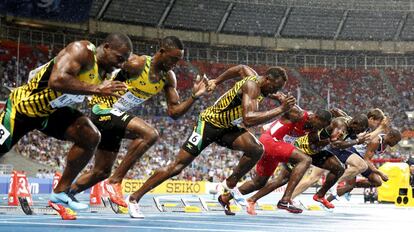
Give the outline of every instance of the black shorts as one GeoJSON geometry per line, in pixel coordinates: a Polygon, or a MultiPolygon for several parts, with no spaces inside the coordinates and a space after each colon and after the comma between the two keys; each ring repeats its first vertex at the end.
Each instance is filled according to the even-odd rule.
{"type": "Polygon", "coordinates": [[[36,129],[44,133],[49,136],[56,138],[60,140],[64,140],[65,135],[67,128],[71,125],[80,117],[85,116],[79,111],[70,107],[59,108],[48,116],[46,117],[29,117],[23,114],[19,113],[13,105],[11,99],[7,100],[5,108],[0,115],[0,120],[1,124],[0,129],[0,154],[8,152],[21,138],[29,132],[36,129]]]}
{"type": "Polygon", "coordinates": [[[312,164],[315,166],[320,167],[326,162],[326,160],[335,155],[325,150],[324,150],[314,155],[311,155],[312,160],[312,164]]]}
{"type": "Polygon", "coordinates": [[[116,109],[102,109],[97,105],[95,105],[92,110],[91,117],[92,122],[95,124],[101,133],[101,140],[98,149],[114,152],[118,152],[121,144],[122,140],[125,136],[126,129],[128,124],[134,117],[124,112],[122,112],[116,109]]]}
{"type": "Polygon", "coordinates": [[[248,131],[247,130],[236,126],[228,128],[219,128],[215,126],[208,122],[204,121],[199,118],[195,127],[192,133],[183,144],[182,149],[188,152],[193,156],[197,156],[209,145],[214,142],[222,146],[232,149],[232,143],[237,137],[232,141],[224,141],[223,136],[230,133],[238,133],[242,134],[248,131]]]}
{"type": "MultiPolygon", "coordinates": [[[[316,154],[310,156],[312,159],[312,165],[319,167],[320,167],[325,163],[327,159],[335,155],[327,151],[324,150],[316,154]]],[[[291,163],[283,163],[283,165],[287,170],[291,172],[295,165],[291,163]]]]}

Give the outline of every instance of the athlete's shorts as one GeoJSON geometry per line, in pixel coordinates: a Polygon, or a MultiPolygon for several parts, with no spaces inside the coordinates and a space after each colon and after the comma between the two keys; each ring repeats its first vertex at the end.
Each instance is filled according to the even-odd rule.
{"type": "Polygon", "coordinates": [[[215,126],[210,123],[198,118],[197,123],[193,130],[192,134],[188,137],[184,143],[181,148],[189,153],[194,156],[198,156],[207,146],[214,142],[221,146],[226,147],[232,149],[232,143],[238,137],[234,137],[233,141],[223,141],[223,136],[232,133],[239,133],[240,135],[248,131],[243,128],[235,126],[228,128],[219,128],[215,126]]]}
{"type": "Polygon", "coordinates": [[[289,160],[295,148],[292,144],[281,141],[275,141],[272,136],[263,133],[259,140],[264,146],[265,151],[263,155],[256,165],[256,171],[259,176],[272,176],[275,170],[280,162],[287,163],[289,160]]]}
{"type": "Polygon", "coordinates": [[[329,148],[326,150],[333,154],[337,156],[340,161],[344,164],[345,164],[348,158],[353,154],[354,154],[358,155],[362,157],[357,151],[354,147],[350,147],[350,148],[345,149],[329,148]]]}
{"type": "Polygon", "coordinates": [[[318,153],[314,155],[311,155],[312,161],[312,165],[319,167],[321,167],[326,161],[328,159],[333,156],[335,155],[325,150],[323,150],[318,153]]]}
{"type": "Polygon", "coordinates": [[[29,117],[23,114],[19,113],[13,105],[11,100],[8,99],[4,110],[0,115],[0,120],[1,124],[0,129],[0,154],[6,153],[25,135],[29,132],[36,129],[44,133],[49,136],[56,138],[63,141],[67,128],[75,122],[78,118],[83,116],[82,112],[70,107],[59,108],[48,116],[44,117],[29,117]]]}
{"type": "Polygon", "coordinates": [[[97,127],[101,133],[101,140],[98,148],[107,151],[114,152],[118,152],[121,144],[122,140],[125,136],[126,129],[128,124],[134,117],[124,112],[122,112],[116,109],[101,109],[98,105],[94,105],[92,109],[91,118],[92,121],[97,127]]]}

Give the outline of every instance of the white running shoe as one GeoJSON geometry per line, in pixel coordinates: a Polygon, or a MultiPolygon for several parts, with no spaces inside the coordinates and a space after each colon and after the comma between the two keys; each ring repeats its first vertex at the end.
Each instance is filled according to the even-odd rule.
{"type": "Polygon", "coordinates": [[[134,218],[143,219],[144,217],[143,213],[140,210],[139,204],[135,201],[136,202],[130,202],[129,197],[129,195],[126,200],[126,202],[128,206],[128,212],[131,218],[134,218]]]}

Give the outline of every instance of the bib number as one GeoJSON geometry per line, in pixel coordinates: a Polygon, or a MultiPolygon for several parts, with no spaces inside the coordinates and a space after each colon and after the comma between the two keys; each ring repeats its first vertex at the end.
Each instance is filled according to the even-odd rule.
{"type": "Polygon", "coordinates": [[[143,103],[146,99],[142,99],[138,97],[136,97],[133,93],[129,92],[127,92],[115,103],[113,107],[118,109],[122,111],[127,111],[143,103]]]}
{"type": "Polygon", "coordinates": [[[1,123],[0,126],[0,145],[3,145],[6,140],[10,135],[10,133],[1,123]]]}
{"type": "Polygon", "coordinates": [[[84,95],[76,95],[68,94],[64,94],[50,102],[50,104],[52,107],[53,108],[59,108],[83,102],[85,97],[84,95]]]}
{"type": "Polygon", "coordinates": [[[202,136],[196,132],[194,130],[188,141],[192,144],[196,146],[198,145],[202,138],[202,136]]]}
{"type": "Polygon", "coordinates": [[[240,118],[236,119],[231,122],[232,125],[237,126],[241,124],[243,122],[243,118],[241,116],[240,118]]]}

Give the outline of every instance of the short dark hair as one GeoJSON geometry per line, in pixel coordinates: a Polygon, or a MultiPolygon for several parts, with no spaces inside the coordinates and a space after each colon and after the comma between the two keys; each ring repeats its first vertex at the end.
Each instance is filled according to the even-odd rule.
{"type": "Polygon", "coordinates": [[[271,67],[266,71],[266,75],[271,77],[274,78],[283,78],[284,81],[287,81],[288,77],[286,70],[284,68],[277,66],[273,67],[271,67]]]}
{"type": "Polygon", "coordinates": [[[375,120],[383,120],[385,116],[383,111],[381,109],[377,108],[372,108],[374,109],[370,109],[367,115],[368,119],[371,118],[373,118],[375,120]]]}
{"type": "Polygon", "coordinates": [[[402,136],[401,133],[398,129],[394,128],[390,128],[387,134],[391,137],[394,138],[398,138],[400,141],[402,136]]]}
{"type": "Polygon", "coordinates": [[[184,49],[184,45],[183,43],[178,37],[174,36],[168,36],[164,38],[163,38],[160,43],[160,47],[162,48],[166,48],[171,49],[176,48],[182,50],[184,49]]]}
{"type": "Polygon", "coordinates": [[[318,109],[315,114],[318,118],[326,122],[329,122],[330,123],[332,119],[332,115],[330,111],[325,110],[321,109],[318,109]]]}
{"type": "Polygon", "coordinates": [[[111,48],[116,49],[121,48],[119,47],[125,46],[131,50],[132,52],[133,47],[132,42],[129,37],[125,34],[119,33],[111,33],[105,38],[104,42],[109,44],[111,48]]]}
{"type": "Polygon", "coordinates": [[[352,118],[352,122],[361,125],[366,128],[368,127],[368,117],[364,114],[359,114],[357,115],[352,118]]]}

